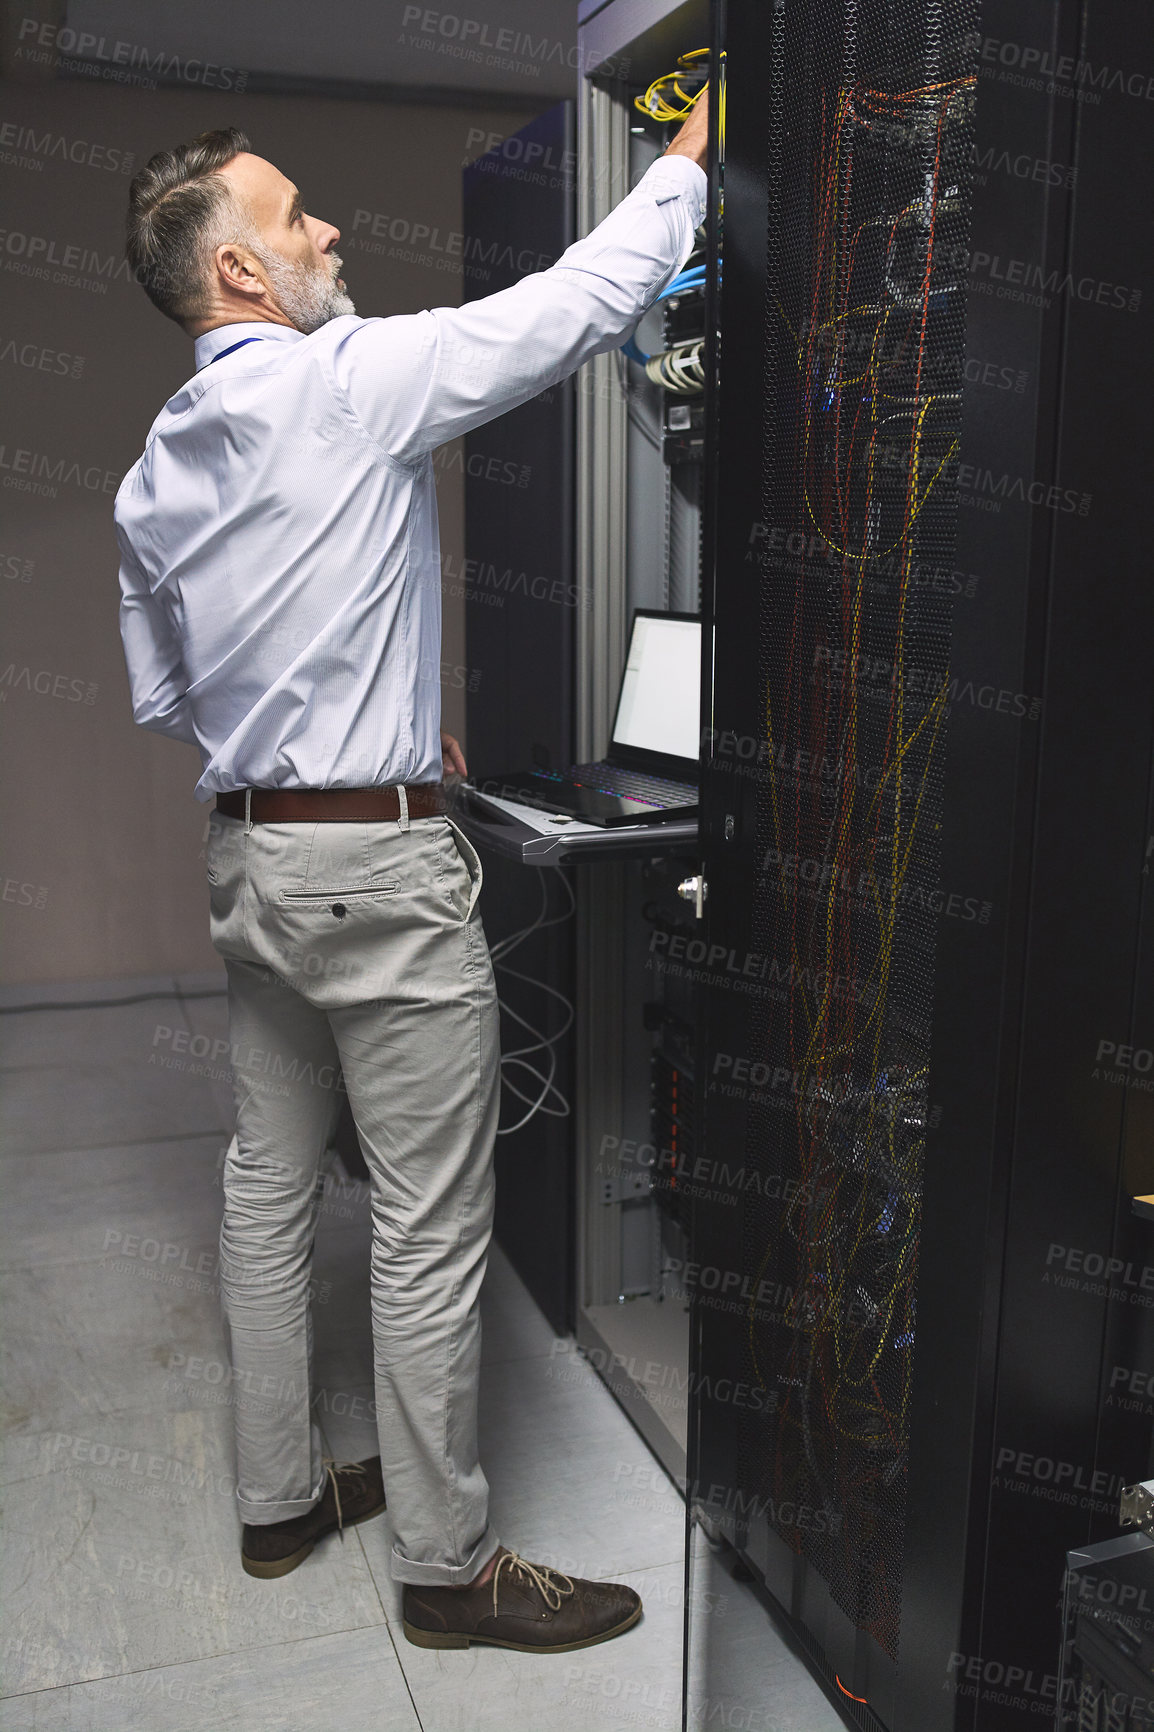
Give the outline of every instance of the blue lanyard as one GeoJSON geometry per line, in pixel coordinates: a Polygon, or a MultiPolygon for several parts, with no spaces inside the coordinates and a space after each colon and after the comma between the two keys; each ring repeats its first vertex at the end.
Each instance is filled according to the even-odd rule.
{"type": "Polygon", "coordinates": [[[259,341],[264,339],[254,337],[241,340],[220,352],[208,363],[210,365],[224,358],[247,344],[259,341]]]}

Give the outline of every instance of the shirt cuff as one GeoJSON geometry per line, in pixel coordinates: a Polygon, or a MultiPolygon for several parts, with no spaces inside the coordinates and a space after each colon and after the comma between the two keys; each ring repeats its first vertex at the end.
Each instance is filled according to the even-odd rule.
{"type": "Polygon", "coordinates": [[[708,178],[704,170],[688,156],[676,154],[658,158],[645,173],[638,185],[649,188],[661,202],[662,197],[681,196],[685,197],[694,230],[700,226],[705,217],[708,191],[708,178]]]}

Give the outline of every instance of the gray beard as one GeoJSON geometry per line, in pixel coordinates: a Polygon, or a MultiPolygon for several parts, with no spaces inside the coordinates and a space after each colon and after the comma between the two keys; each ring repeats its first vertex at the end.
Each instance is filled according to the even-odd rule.
{"type": "Polygon", "coordinates": [[[355,306],[348,293],[337,289],[336,279],[341,263],[339,257],[330,254],[331,274],[319,267],[290,263],[274,251],[262,247],[258,253],[280,309],[296,328],[305,334],[311,334],[335,317],[355,313],[355,306]]]}

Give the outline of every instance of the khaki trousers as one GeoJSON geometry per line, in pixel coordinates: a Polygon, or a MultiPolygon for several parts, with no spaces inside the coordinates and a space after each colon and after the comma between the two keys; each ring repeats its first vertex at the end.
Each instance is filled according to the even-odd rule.
{"type": "Polygon", "coordinates": [[[401,1582],[435,1584],[469,1581],[497,1548],[477,1446],[477,1391],[480,1349],[479,1301],[493,1214],[492,1152],[499,1104],[498,1009],[490,959],[477,906],[482,880],[481,861],[463,833],[446,817],[350,823],[246,823],[213,811],[206,853],[212,941],[226,964],[237,1126],[225,1163],[220,1279],[234,1375],[238,1502],[243,1522],[265,1524],[301,1514],[320,1498],[324,1484],[321,1437],[312,1415],[310,1268],[325,1154],[346,1089],[371,1177],[371,1282],[377,1418],[384,1480],[395,1539],[391,1570],[401,1582]]]}

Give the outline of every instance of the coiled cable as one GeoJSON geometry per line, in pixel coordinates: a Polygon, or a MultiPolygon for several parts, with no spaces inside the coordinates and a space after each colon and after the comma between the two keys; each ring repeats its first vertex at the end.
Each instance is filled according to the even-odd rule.
{"type": "Polygon", "coordinates": [[[555,1117],[568,1117],[571,1104],[554,1082],[558,1062],[554,1048],[573,1024],[575,1012],[572,1002],[559,990],[538,979],[509,967],[504,959],[533,933],[567,921],[575,913],[576,902],[572,887],[564,873],[556,874],[565,890],[569,904],[559,915],[547,920],[548,890],[545,868],[540,871],[542,898],[540,912],[529,924],[491,946],[490,953],[495,972],[503,973],[537,988],[564,1006],[566,1015],[561,1027],[546,1036],[498,995],[498,1002],[502,1012],[534,1037],[529,1044],[500,1054],[502,1089],[527,1105],[529,1110],[512,1125],[498,1129],[497,1136],[509,1135],[525,1126],[538,1112],[555,1117]],[[513,1068],[527,1072],[540,1089],[535,1096],[522,1091],[506,1073],[513,1068]],[[529,1060],[529,1054],[546,1053],[547,1069],[543,1070],[529,1060]],[[557,1104],[546,1104],[552,1095],[557,1104]]]}

